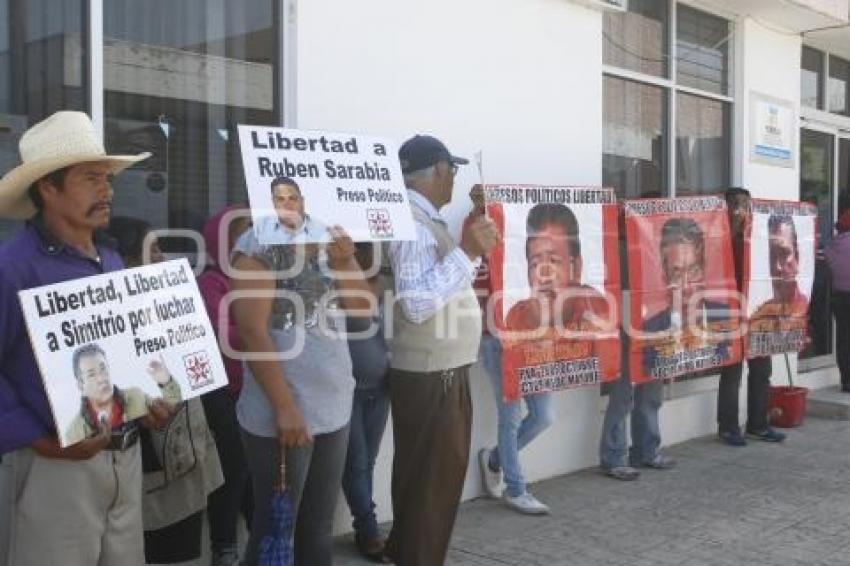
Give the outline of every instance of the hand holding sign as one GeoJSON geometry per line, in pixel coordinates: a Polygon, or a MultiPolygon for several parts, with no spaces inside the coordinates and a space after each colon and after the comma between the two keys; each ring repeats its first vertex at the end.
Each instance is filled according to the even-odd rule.
{"type": "Polygon", "coordinates": [[[496,225],[489,219],[484,216],[478,216],[468,227],[464,232],[460,246],[463,251],[473,260],[488,253],[495,247],[499,240],[499,234],[496,225]]]}
{"type": "Polygon", "coordinates": [[[148,405],[148,414],[140,418],[141,424],[147,428],[152,429],[161,429],[168,425],[172,418],[177,412],[177,408],[166,401],[161,399],[154,399],[148,405]]]}
{"type": "Polygon", "coordinates": [[[102,422],[97,435],[84,440],[66,448],[61,448],[58,438],[52,437],[44,437],[37,440],[29,446],[39,455],[46,458],[72,460],[78,461],[90,459],[108,446],[111,439],[111,429],[108,423],[102,422]]]}
{"type": "Polygon", "coordinates": [[[147,370],[148,373],[158,385],[163,386],[167,384],[172,378],[171,374],[165,364],[164,357],[160,354],[159,359],[150,360],[147,370]]]}
{"type": "Polygon", "coordinates": [[[327,247],[329,261],[332,267],[337,267],[353,259],[356,251],[354,243],[345,230],[340,226],[337,225],[329,229],[332,240],[327,247]]]}
{"type": "Polygon", "coordinates": [[[473,208],[470,214],[476,216],[485,215],[486,211],[485,204],[485,199],[483,185],[479,183],[472,186],[469,195],[473,208]]]}

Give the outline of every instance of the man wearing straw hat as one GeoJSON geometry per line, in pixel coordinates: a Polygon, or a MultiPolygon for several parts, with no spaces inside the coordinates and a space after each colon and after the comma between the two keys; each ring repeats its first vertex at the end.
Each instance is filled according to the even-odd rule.
{"type": "MultiPolygon", "coordinates": [[[[25,227],[0,247],[0,455],[11,460],[12,484],[9,562],[16,565],[45,564],[132,565],[144,563],[141,506],[141,464],[136,421],[114,430],[105,423],[96,435],[64,449],[60,447],[43,384],[28,338],[17,291],[123,269],[121,259],[96,233],[108,224],[111,208],[113,175],[150,155],[108,156],[87,114],[61,110],[24,132],[18,145],[23,163],[0,178],[0,216],[27,221],[25,227]]],[[[160,426],[172,414],[167,405],[155,401],[142,421],[147,426],[160,426]]]]}

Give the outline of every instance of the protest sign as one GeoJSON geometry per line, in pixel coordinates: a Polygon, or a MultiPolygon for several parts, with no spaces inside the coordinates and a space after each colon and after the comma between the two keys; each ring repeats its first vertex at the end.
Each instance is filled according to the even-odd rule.
{"type": "Polygon", "coordinates": [[[114,429],[145,414],[152,399],[163,398],[171,402],[185,400],[226,385],[227,379],[215,337],[190,266],[185,258],[21,291],[19,295],[30,339],[51,407],[61,447],[69,446],[95,434],[101,422],[107,421],[114,429]]]}
{"type": "Polygon", "coordinates": [[[619,314],[620,296],[616,197],[612,190],[603,188],[514,185],[485,185],[486,213],[496,224],[503,238],[489,257],[492,292],[486,311],[488,328],[500,339],[503,347],[503,391],[506,400],[514,400],[524,395],[559,390],[617,379],[620,372],[619,314]]]}
{"type": "Polygon", "coordinates": [[[631,380],[636,383],[673,377],[734,363],[741,360],[740,321],[740,303],[734,274],[729,227],[725,200],[714,196],[670,199],[647,199],[624,202],[630,283],[629,364],[631,380]]]}
{"type": "Polygon", "coordinates": [[[340,224],[355,241],[414,240],[416,233],[400,166],[397,147],[391,140],[367,135],[300,130],[259,126],[239,125],[238,129],[244,169],[255,232],[260,244],[282,244],[299,242],[320,242],[329,240],[328,227],[340,224]],[[288,178],[285,188],[274,179],[288,178]]]}
{"type": "Polygon", "coordinates": [[[753,199],[751,203],[751,216],[746,228],[744,246],[744,291],[747,297],[746,315],[748,322],[745,355],[749,358],[803,350],[808,340],[808,309],[813,285],[817,227],[817,207],[808,203],[762,200],[753,199]]]}

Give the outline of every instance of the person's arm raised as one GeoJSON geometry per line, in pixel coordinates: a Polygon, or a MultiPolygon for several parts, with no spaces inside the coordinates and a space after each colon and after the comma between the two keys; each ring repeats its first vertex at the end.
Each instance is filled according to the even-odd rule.
{"type": "Polygon", "coordinates": [[[329,229],[332,239],[331,243],[327,247],[329,263],[335,278],[341,304],[344,309],[355,312],[361,316],[366,313],[373,314],[376,309],[376,300],[373,290],[355,257],[356,248],[353,242],[346,232],[339,225],[329,229]]]}

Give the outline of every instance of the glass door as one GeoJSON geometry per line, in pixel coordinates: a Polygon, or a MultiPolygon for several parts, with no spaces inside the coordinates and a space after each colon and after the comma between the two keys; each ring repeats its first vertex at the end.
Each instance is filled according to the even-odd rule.
{"type": "Polygon", "coordinates": [[[831,289],[829,275],[822,254],[823,247],[832,237],[833,231],[836,185],[847,188],[848,182],[848,170],[850,166],[850,140],[839,138],[830,133],[808,129],[801,129],[801,161],[800,200],[816,204],[819,212],[819,239],[815,267],[815,275],[809,311],[809,334],[811,341],[805,350],[800,353],[800,370],[804,371],[834,365],[833,324],[830,308],[831,289]]]}

